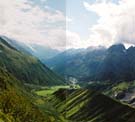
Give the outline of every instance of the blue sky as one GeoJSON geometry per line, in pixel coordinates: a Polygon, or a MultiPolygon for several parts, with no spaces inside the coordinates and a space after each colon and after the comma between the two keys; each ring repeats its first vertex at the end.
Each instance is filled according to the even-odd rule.
{"type": "MultiPolygon", "coordinates": [[[[44,2],[42,2],[38,0],[33,0],[35,1],[35,5],[39,4],[41,8],[45,9],[44,8],[45,6],[50,7],[52,9],[61,11],[63,14],[72,20],[72,22],[68,22],[67,25],[67,29],[71,31],[76,32],[80,35],[82,39],[84,39],[88,38],[89,34],[89,27],[93,26],[93,24],[96,24],[98,19],[98,17],[94,12],[90,12],[86,10],[83,4],[84,0],[44,0],[44,2]]],[[[95,0],[85,0],[85,1],[90,3],[94,3],[95,0]]]]}
{"type": "MultiPolygon", "coordinates": [[[[94,12],[90,12],[86,10],[83,4],[84,1],[82,0],[67,0],[66,4],[67,8],[67,12],[66,12],[68,17],[72,19],[72,22],[67,24],[67,29],[78,33],[81,37],[81,39],[85,39],[88,38],[89,34],[89,30],[88,29],[93,26],[93,25],[97,23],[98,17],[94,12]]],[[[93,3],[94,0],[84,0],[90,3],[93,3]]]]}
{"type": "Polygon", "coordinates": [[[135,4],[134,0],[15,0],[13,1],[9,0],[0,1],[0,34],[10,37],[27,44],[33,43],[48,46],[52,48],[58,49],[60,50],[72,48],[86,48],[90,46],[97,46],[102,45],[107,47],[115,43],[123,43],[126,45],[130,45],[135,44],[135,18],[134,20],[135,14],[135,4]]]}

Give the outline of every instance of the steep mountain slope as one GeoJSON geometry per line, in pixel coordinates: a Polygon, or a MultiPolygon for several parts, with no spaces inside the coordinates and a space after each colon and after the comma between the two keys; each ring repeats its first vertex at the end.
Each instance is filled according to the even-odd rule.
{"type": "Polygon", "coordinates": [[[45,115],[45,114],[41,112],[37,106],[32,103],[32,96],[28,94],[26,90],[24,88],[23,84],[10,74],[6,71],[0,68],[0,121],[3,122],[50,122],[51,120],[51,115],[50,117],[45,115]]]}
{"type": "Polygon", "coordinates": [[[135,78],[135,47],[131,46],[131,47],[127,49],[127,54],[130,67],[130,77],[133,81],[135,78]]]}
{"type": "Polygon", "coordinates": [[[132,108],[126,105],[124,105],[104,95],[100,94],[97,92],[85,89],[75,90],[69,90],[61,89],[54,94],[55,100],[54,98],[53,102],[55,106],[65,117],[69,119],[69,122],[71,121],[72,122],[134,122],[135,120],[135,109],[132,108]]]}
{"type": "Polygon", "coordinates": [[[49,47],[36,44],[25,44],[21,42],[14,40],[4,36],[1,36],[1,38],[7,41],[7,42],[18,50],[20,51],[34,56],[41,60],[43,62],[51,58],[52,58],[60,53],[61,52],[55,49],[53,49],[49,47]]]}
{"type": "Polygon", "coordinates": [[[5,36],[0,36],[0,38],[4,40],[13,47],[18,50],[24,53],[31,55],[31,52],[30,54],[28,50],[30,50],[32,49],[28,47],[28,46],[21,42],[19,42],[15,40],[9,38],[5,36]]]}
{"type": "Polygon", "coordinates": [[[105,58],[102,63],[98,70],[99,71],[97,75],[98,76],[97,79],[100,80],[105,81],[103,80],[114,81],[131,81],[135,80],[135,57],[134,59],[135,55],[135,47],[132,46],[127,49],[126,50],[123,44],[118,44],[120,45],[114,45],[110,47],[107,51],[107,56],[106,54],[105,58]]]}
{"type": "Polygon", "coordinates": [[[62,84],[65,82],[63,82],[64,80],[44,65],[36,58],[30,55],[23,53],[19,51],[13,47],[3,39],[1,37],[0,40],[0,67],[2,67],[12,74],[18,79],[26,83],[40,84],[49,85],[55,85],[62,84]]]}
{"type": "Polygon", "coordinates": [[[107,54],[101,65],[98,70],[99,71],[97,75],[98,75],[97,79],[104,81],[104,80],[113,81],[122,80],[120,81],[124,80],[129,81],[131,80],[130,71],[130,66],[128,58],[127,50],[125,49],[124,45],[120,44],[116,45],[114,45],[110,47],[107,51],[107,54]]]}

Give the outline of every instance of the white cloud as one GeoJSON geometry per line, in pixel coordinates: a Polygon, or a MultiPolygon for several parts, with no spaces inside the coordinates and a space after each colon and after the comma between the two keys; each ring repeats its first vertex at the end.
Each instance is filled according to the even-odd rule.
{"type": "Polygon", "coordinates": [[[88,40],[87,41],[91,43],[93,45],[104,45],[108,46],[114,43],[118,43],[121,42],[127,44],[135,44],[135,1],[133,0],[119,0],[119,2],[117,4],[113,2],[111,1],[113,0],[99,0],[92,4],[85,2],[84,1],[84,5],[87,10],[95,12],[99,17],[98,23],[92,26],[94,27],[90,28],[90,36],[88,40]]]}
{"type": "Polygon", "coordinates": [[[109,46],[114,43],[122,42],[129,45],[130,44],[135,44],[135,4],[134,0],[120,0],[117,4],[112,2],[112,0],[97,0],[92,4],[85,2],[84,3],[85,8],[89,11],[95,12],[99,17],[98,23],[92,26],[94,27],[89,28],[90,32],[89,39],[83,41],[78,33],[65,30],[66,29],[66,25],[73,21],[72,18],[70,18],[64,15],[61,11],[57,10],[54,9],[47,5],[46,4],[45,0],[41,0],[45,6],[46,7],[42,8],[38,5],[33,5],[31,2],[33,1],[23,0],[2,0],[4,1],[0,1],[0,34],[3,35],[14,38],[14,39],[27,43],[35,43],[47,45],[51,47],[59,49],[72,48],[78,48],[92,46],[102,45],[109,46]]]}
{"type": "Polygon", "coordinates": [[[8,0],[2,0],[4,1],[0,1],[0,34],[3,35],[7,36],[26,43],[35,43],[42,44],[50,46],[54,48],[62,48],[66,46],[65,44],[66,38],[66,34],[64,34],[66,23],[66,18],[62,12],[57,10],[50,11],[45,9],[41,9],[39,5],[33,6],[31,3],[31,1],[25,0],[12,0],[14,1],[8,0]]]}
{"type": "Polygon", "coordinates": [[[67,15],[66,20],[66,22],[72,22],[73,21],[71,17],[70,19],[67,15]]]}
{"type": "Polygon", "coordinates": [[[67,30],[66,33],[67,40],[66,43],[66,47],[67,49],[72,48],[81,48],[82,45],[81,44],[82,42],[79,35],[77,33],[73,32],[67,30]]]}
{"type": "Polygon", "coordinates": [[[47,41],[48,39],[50,43],[49,44],[50,48],[53,44],[53,47],[55,44],[55,48],[62,50],[68,49],[71,48],[81,48],[83,43],[82,42],[79,35],[77,33],[66,30],[65,32],[65,30],[57,29],[52,29],[54,30],[49,30],[49,32],[47,34],[47,41]]]}

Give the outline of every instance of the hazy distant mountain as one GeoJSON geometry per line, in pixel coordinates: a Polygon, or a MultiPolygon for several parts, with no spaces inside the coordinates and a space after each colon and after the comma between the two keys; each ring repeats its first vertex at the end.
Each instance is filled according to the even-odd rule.
{"type": "Polygon", "coordinates": [[[92,48],[82,49],[76,49],[68,50],[58,55],[53,58],[46,61],[46,64],[52,69],[63,75],[77,77],[75,78],[80,78],[93,77],[93,76],[97,70],[98,67],[101,62],[104,58],[106,53],[106,49],[103,47],[96,47],[98,48],[90,47],[92,48]]]}
{"type": "Polygon", "coordinates": [[[47,65],[55,71],[57,71],[57,72],[67,76],[72,76],[77,78],[80,80],[88,81],[93,80],[98,80],[102,81],[106,80],[111,81],[121,81],[125,80],[128,81],[135,80],[135,47],[131,47],[127,49],[125,47],[123,44],[115,44],[117,45],[113,45],[107,49],[106,49],[102,47],[93,49],[94,48],[90,47],[86,49],[80,50],[79,52],[74,50],[75,53],[70,53],[67,51],[58,55],[55,57],[47,61],[47,65]]]}
{"type": "Polygon", "coordinates": [[[6,40],[7,42],[18,50],[19,50],[27,54],[36,56],[38,58],[45,64],[51,68],[51,69],[60,74],[64,76],[72,76],[77,78],[77,79],[85,81],[98,80],[105,81],[103,80],[114,81],[119,81],[126,80],[128,81],[135,80],[135,57],[135,47],[130,47],[129,49],[125,49],[124,45],[123,44],[119,44],[113,45],[107,49],[101,46],[97,47],[88,47],[87,49],[81,48],[83,49],[70,49],[63,52],[60,52],[56,50],[46,47],[39,45],[32,44],[30,45],[26,45],[23,43],[14,40],[8,39],[9,38],[3,36],[2,38],[6,40]]]}
{"type": "Polygon", "coordinates": [[[60,53],[61,52],[55,49],[53,49],[49,47],[36,44],[25,44],[21,42],[14,40],[4,36],[1,36],[1,38],[2,38],[7,41],[7,42],[18,50],[19,50],[25,53],[30,54],[38,58],[42,61],[44,62],[44,61],[48,60],[48,59],[53,57],[60,53]]]}
{"type": "Polygon", "coordinates": [[[51,47],[47,47],[40,45],[35,44],[31,44],[30,46],[32,49],[30,52],[30,53],[38,58],[43,62],[51,58],[52,58],[60,53],[61,52],[55,49],[49,48],[51,47]]]}
{"type": "Polygon", "coordinates": [[[21,42],[17,41],[13,39],[11,39],[5,36],[1,36],[0,38],[4,39],[4,40],[10,44],[10,45],[18,50],[27,54],[30,54],[31,55],[30,51],[31,49],[29,46],[21,42]]]}

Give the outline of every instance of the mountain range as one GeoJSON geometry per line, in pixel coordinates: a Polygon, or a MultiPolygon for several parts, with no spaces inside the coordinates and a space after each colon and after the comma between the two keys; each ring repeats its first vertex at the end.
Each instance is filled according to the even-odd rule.
{"type": "MultiPolygon", "coordinates": [[[[113,87],[108,91],[108,81],[107,86],[101,89],[107,92],[101,93],[100,90],[98,91],[91,87],[79,88],[76,89],[67,87],[67,88],[60,88],[54,92],[50,94],[48,94],[54,85],[55,87],[60,87],[60,85],[65,85],[65,81],[62,77],[62,73],[66,76],[68,72],[62,72],[63,71],[67,71],[67,68],[72,68],[70,76],[76,75],[76,73],[72,75],[73,69],[78,70],[79,66],[83,65],[77,73],[80,79],[84,74],[84,79],[95,77],[95,74],[102,74],[96,70],[99,68],[107,70],[107,74],[111,70],[107,67],[110,66],[110,62],[112,62],[111,66],[118,64],[121,68],[126,69],[127,67],[129,71],[134,69],[133,65],[134,47],[127,49],[122,45],[114,45],[108,49],[99,46],[96,50],[92,48],[84,49],[80,49],[76,50],[72,49],[62,53],[63,54],[58,54],[57,60],[54,60],[54,64],[60,64],[58,66],[62,65],[61,67],[61,77],[58,73],[56,73],[49,68],[47,66],[50,66],[49,62],[45,65],[44,63],[48,61],[41,62],[38,58],[34,57],[31,53],[24,48],[18,46],[18,42],[12,40],[12,43],[0,36],[0,121],[5,122],[134,122],[135,118],[135,109],[128,104],[124,104],[117,100],[105,95],[109,94],[113,94],[118,89],[126,89],[127,84],[120,84],[124,82],[119,82],[116,87],[114,82],[110,82],[113,87]],[[93,64],[93,68],[88,71],[94,74],[90,75],[89,73],[84,72],[83,68],[87,68],[88,64],[91,68],[93,64]],[[40,90],[44,92],[45,96],[41,96],[37,95],[35,91],[36,89],[40,90]],[[130,61],[130,65],[125,66],[127,62],[122,62],[126,57],[130,61]],[[67,64],[62,63],[61,61],[65,61],[67,64]],[[79,76],[82,71],[83,74],[79,76]],[[34,87],[27,87],[31,85],[34,87]]],[[[118,71],[118,72],[122,73],[119,79],[126,78],[126,73],[121,70],[116,70],[114,67],[114,72],[118,71]]],[[[100,77],[98,77],[106,80],[106,77],[101,77],[107,75],[99,75],[100,77]]],[[[109,80],[114,80],[112,78],[116,79],[113,75],[109,80]]],[[[134,87],[134,84],[130,84],[129,87],[134,87]]],[[[134,77],[134,71],[130,75],[134,77]]]]}
{"type": "Polygon", "coordinates": [[[47,60],[46,63],[51,69],[63,75],[67,76],[71,76],[76,78],[80,80],[78,81],[113,81],[130,81],[135,80],[135,57],[135,47],[131,46],[127,50],[123,44],[115,44],[117,45],[112,45],[112,46],[106,49],[107,48],[101,48],[91,49],[93,50],[88,49],[80,50],[79,52],[75,50],[73,51],[77,53],[71,53],[68,50],[60,54],[59,54],[51,59],[47,60]],[[64,69],[61,67],[65,67],[64,69]]]}

